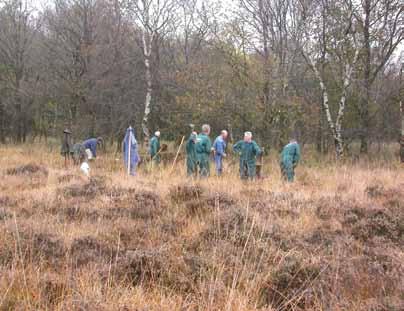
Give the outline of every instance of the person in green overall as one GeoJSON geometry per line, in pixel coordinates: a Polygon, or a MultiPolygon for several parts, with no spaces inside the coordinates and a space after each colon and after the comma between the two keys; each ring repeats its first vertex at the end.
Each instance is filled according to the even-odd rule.
{"type": "Polygon", "coordinates": [[[197,165],[199,169],[199,176],[204,179],[210,175],[210,165],[209,161],[210,161],[209,157],[212,150],[212,145],[211,141],[209,137],[210,131],[210,126],[206,124],[202,126],[202,132],[197,136],[196,143],[195,148],[196,146],[196,151],[197,165]]]}
{"type": "Polygon", "coordinates": [[[187,176],[191,177],[196,175],[196,165],[197,161],[196,156],[196,150],[195,146],[197,138],[197,132],[193,131],[187,141],[186,146],[186,158],[187,176]]]}
{"type": "Polygon", "coordinates": [[[301,155],[300,151],[300,147],[296,140],[295,139],[291,139],[289,143],[283,149],[281,153],[280,166],[282,175],[284,179],[285,180],[289,182],[293,182],[295,174],[294,170],[300,160],[301,155]]]}
{"type": "Polygon", "coordinates": [[[245,132],[244,136],[244,140],[237,142],[233,147],[233,151],[240,155],[240,177],[244,180],[249,179],[253,180],[256,176],[256,158],[261,155],[262,151],[258,144],[252,139],[252,132],[245,132]]]}
{"type": "Polygon", "coordinates": [[[149,151],[151,159],[153,163],[153,164],[158,165],[160,164],[160,131],[156,131],[154,135],[150,141],[150,147],[149,151]]]}

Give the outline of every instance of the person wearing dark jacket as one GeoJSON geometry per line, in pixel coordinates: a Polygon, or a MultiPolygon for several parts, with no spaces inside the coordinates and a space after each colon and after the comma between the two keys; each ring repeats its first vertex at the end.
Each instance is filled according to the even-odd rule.
{"type": "Polygon", "coordinates": [[[88,159],[91,160],[97,157],[97,146],[102,144],[102,138],[100,137],[96,138],[91,138],[86,140],[82,143],[85,149],[87,156],[88,159]]]}
{"type": "Polygon", "coordinates": [[[262,153],[262,151],[258,144],[252,139],[252,132],[245,132],[244,136],[244,140],[237,142],[233,147],[233,151],[238,154],[239,154],[240,158],[239,171],[240,169],[240,177],[243,181],[249,179],[254,180],[256,177],[256,160],[262,153]]]}
{"type": "Polygon", "coordinates": [[[281,172],[284,179],[285,180],[289,182],[293,182],[294,181],[295,173],[295,168],[300,160],[301,154],[299,145],[295,139],[291,139],[289,143],[282,150],[280,162],[281,172]]]}
{"type": "Polygon", "coordinates": [[[211,141],[209,137],[210,131],[210,126],[206,124],[202,126],[202,132],[197,136],[195,148],[196,150],[197,165],[199,168],[199,176],[202,178],[208,177],[210,174],[210,161],[209,157],[212,150],[212,146],[211,141]]]}
{"type": "Polygon", "coordinates": [[[149,152],[152,163],[159,165],[160,163],[160,147],[160,131],[156,131],[154,135],[150,141],[150,145],[149,152]]]}

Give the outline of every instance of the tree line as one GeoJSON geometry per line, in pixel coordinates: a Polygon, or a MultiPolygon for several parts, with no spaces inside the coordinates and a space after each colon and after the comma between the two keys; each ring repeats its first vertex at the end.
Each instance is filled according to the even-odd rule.
{"type": "Polygon", "coordinates": [[[111,142],[120,141],[126,128],[132,125],[140,139],[146,139],[159,128],[164,139],[172,140],[189,133],[189,124],[209,123],[215,132],[226,128],[234,138],[249,129],[263,145],[279,147],[293,135],[303,143],[315,144],[319,152],[335,151],[337,156],[343,156],[352,142],[359,142],[361,153],[367,153],[371,143],[397,141],[404,123],[400,107],[403,95],[402,75],[404,55],[400,55],[404,39],[404,7],[401,0],[240,0],[236,3],[205,0],[53,0],[43,7],[33,7],[28,0],[2,0],[0,4],[0,142],[25,142],[28,138],[41,139],[60,136],[65,127],[71,128],[75,137],[103,136],[111,142]]]}

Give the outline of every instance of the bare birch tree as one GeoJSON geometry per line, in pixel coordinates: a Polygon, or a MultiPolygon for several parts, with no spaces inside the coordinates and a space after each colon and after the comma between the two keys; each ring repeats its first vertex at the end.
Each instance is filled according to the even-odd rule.
{"type": "Polygon", "coordinates": [[[302,48],[303,55],[318,81],[322,92],[322,102],[325,112],[328,124],[334,139],[336,154],[338,158],[344,156],[344,140],[342,135],[344,114],[345,112],[348,93],[348,89],[351,83],[353,72],[359,56],[359,48],[357,43],[355,27],[353,23],[352,4],[344,5],[330,1],[324,0],[319,5],[313,2],[311,7],[303,8],[303,14],[310,10],[312,15],[306,17],[305,30],[305,43],[302,48]],[[330,104],[330,93],[324,77],[324,70],[320,71],[318,66],[326,60],[330,64],[335,64],[335,78],[340,81],[339,90],[339,98],[336,116],[333,116],[330,104]],[[319,10],[325,10],[326,14],[317,14],[319,10]],[[332,32],[326,34],[322,32],[327,30],[332,32]],[[325,21],[328,27],[323,27],[325,21]]]}
{"type": "Polygon", "coordinates": [[[404,104],[403,100],[404,94],[403,75],[404,67],[404,58],[401,64],[399,78],[399,91],[398,93],[400,110],[401,124],[400,148],[400,157],[401,163],[404,163],[404,104]]]}
{"type": "Polygon", "coordinates": [[[132,1],[129,1],[129,10],[133,13],[135,22],[141,32],[141,45],[144,59],[146,86],[146,92],[144,104],[144,114],[142,122],[142,130],[146,140],[148,140],[150,133],[148,126],[148,122],[152,107],[153,86],[152,67],[152,60],[153,46],[155,46],[157,40],[161,39],[168,32],[173,30],[171,27],[175,21],[176,15],[177,4],[176,0],[136,0],[132,1]]]}

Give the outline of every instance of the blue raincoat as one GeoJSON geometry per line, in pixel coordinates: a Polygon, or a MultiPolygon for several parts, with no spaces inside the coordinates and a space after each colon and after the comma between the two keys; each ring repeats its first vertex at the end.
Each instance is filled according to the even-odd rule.
{"type": "Polygon", "coordinates": [[[129,165],[130,166],[129,171],[130,175],[134,176],[136,173],[136,169],[138,162],[139,164],[140,158],[138,152],[138,145],[135,136],[133,127],[129,127],[126,132],[123,142],[123,153],[125,168],[126,171],[128,171],[128,165],[129,165]],[[130,147],[130,153],[129,164],[128,164],[129,150],[129,145],[130,147]]]}
{"type": "Polygon", "coordinates": [[[98,141],[97,138],[92,138],[84,141],[83,144],[85,148],[86,149],[90,149],[94,158],[96,158],[96,153],[97,145],[98,141]]]}

